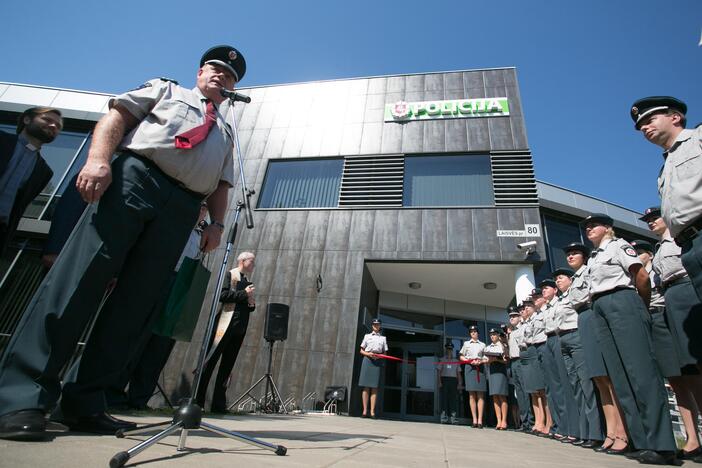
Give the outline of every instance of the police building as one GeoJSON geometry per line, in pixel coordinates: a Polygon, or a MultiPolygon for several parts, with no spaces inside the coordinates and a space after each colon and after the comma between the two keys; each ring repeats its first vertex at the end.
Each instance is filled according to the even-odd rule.
{"type": "MultiPolygon", "coordinates": [[[[257,192],[252,199],[255,226],[250,231],[241,225],[232,256],[246,250],[256,253],[255,283],[257,304],[227,392],[231,402],[267,371],[268,348],[263,331],[267,303],[285,303],[291,308],[287,339],[274,345],[273,376],[283,397],[299,407],[323,401],[327,386],[347,387],[346,405],[351,414],[359,414],[360,392],[356,385],[361,361],[359,345],[373,318],[381,318],[391,354],[408,361],[387,363],[381,382],[378,405],[384,416],[405,420],[439,421],[439,395],[432,361],[443,355],[444,342],[452,340],[458,350],[471,325],[478,325],[482,342],[487,340],[487,330],[508,321],[505,310],[554,268],[566,265],[561,246],[586,239],[576,223],[592,211],[610,214],[620,237],[653,239],[638,213],[564,188],[537,181],[528,140],[515,67],[361,78],[246,88],[240,90],[251,97],[251,104],[236,103],[235,112],[248,185],[257,192]]],[[[59,108],[65,116],[65,129],[59,138],[41,152],[54,171],[53,179],[24,215],[19,232],[0,263],[0,350],[4,347],[45,272],[39,259],[57,201],[84,162],[96,121],[107,111],[108,94],[0,82],[0,128],[13,133],[18,114],[28,107],[40,105],[59,108]]],[[[218,271],[224,251],[221,247],[210,260],[213,274],[192,343],[178,343],[162,375],[161,384],[171,400],[186,393],[203,336],[218,271]]],[[[231,191],[229,224],[241,187],[231,191]]]]}

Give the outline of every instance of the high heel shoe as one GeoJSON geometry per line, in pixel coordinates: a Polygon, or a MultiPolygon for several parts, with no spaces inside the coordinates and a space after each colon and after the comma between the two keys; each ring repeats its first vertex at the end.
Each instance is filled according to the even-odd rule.
{"type": "Polygon", "coordinates": [[[604,452],[607,454],[618,455],[624,455],[630,452],[631,452],[631,448],[628,442],[628,440],[620,438],[621,437],[615,437],[615,439],[620,440],[626,443],[624,447],[620,449],[616,449],[610,448],[604,452]]]}

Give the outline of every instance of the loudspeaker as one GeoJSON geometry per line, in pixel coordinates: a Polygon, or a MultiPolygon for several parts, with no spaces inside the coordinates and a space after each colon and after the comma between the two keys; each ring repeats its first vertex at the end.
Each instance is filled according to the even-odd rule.
{"type": "Polygon", "coordinates": [[[281,303],[269,303],[267,307],[267,312],[265,321],[264,338],[268,341],[283,341],[287,339],[289,312],[289,306],[281,303]]]}

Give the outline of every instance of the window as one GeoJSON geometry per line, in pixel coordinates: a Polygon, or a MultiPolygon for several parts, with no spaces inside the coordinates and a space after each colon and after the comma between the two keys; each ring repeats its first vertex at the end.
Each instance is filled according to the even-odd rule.
{"type": "Polygon", "coordinates": [[[314,160],[278,161],[270,161],[267,171],[258,205],[259,208],[313,208],[334,207],[338,206],[339,189],[343,167],[343,159],[318,159],[314,160]]]}
{"type": "Polygon", "coordinates": [[[457,155],[453,156],[409,156],[405,158],[403,206],[494,206],[494,198],[491,173],[490,157],[486,155],[457,155]]]}

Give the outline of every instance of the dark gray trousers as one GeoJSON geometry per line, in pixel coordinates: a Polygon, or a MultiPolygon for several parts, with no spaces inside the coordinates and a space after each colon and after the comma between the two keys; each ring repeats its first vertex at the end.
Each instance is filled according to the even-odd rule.
{"type": "Polygon", "coordinates": [[[588,371],[585,361],[583,349],[580,342],[579,332],[577,330],[560,336],[561,347],[563,358],[568,374],[569,381],[574,394],[578,409],[580,438],[599,441],[604,439],[601,420],[593,383],[588,375],[588,371]]]}
{"type": "Polygon", "coordinates": [[[510,365],[512,380],[514,386],[519,412],[521,427],[531,429],[535,422],[535,419],[531,407],[531,403],[529,395],[525,390],[523,369],[521,360],[511,360],[510,365]]]}
{"type": "Polygon", "coordinates": [[[598,322],[597,335],[598,344],[602,350],[608,372],[623,411],[631,441],[636,449],[647,449],[661,451],[671,451],[676,450],[665,387],[653,354],[650,333],[650,316],[638,294],[632,289],[624,289],[596,298],[593,304],[593,311],[604,320],[598,322]]]}
{"type": "Polygon", "coordinates": [[[0,415],[17,410],[34,408],[48,411],[54,406],[61,392],[59,374],[71,356],[81,334],[94,314],[110,280],[117,277],[117,285],[96,322],[83,354],[76,382],[66,385],[63,392],[62,407],[66,416],[90,415],[105,410],[104,388],[115,380],[127,365],[129,350],[141,334],[151,310],[160,295],[197,219],[201,198],[180,188],[150,163],[130,155],[121,155],[112,164],[113,181],[98,203],[88,207],[24,314],[0,362],[0,415]]]}

